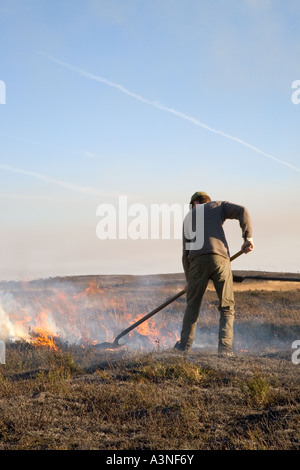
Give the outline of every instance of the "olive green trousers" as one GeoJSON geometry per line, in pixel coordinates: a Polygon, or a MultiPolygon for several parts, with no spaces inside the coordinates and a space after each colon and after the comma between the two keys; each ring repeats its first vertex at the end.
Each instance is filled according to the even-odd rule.
{"type": "Polygon", "coordinates": [[[219,353],[232,351],[233,335],[234,310],[233,278],[232,274],[230,260],[222,256],[215,254],[205,254],[197,257],[191,261],[187,278],[187,304],[183,320],[180,344],[180,349],[189,350],[192,346],[193,342],[202,299],[208,284],[209,280],[212,280],[219,299],[219,310],[220,314],[219,325],[218,348],[219,353]]]}

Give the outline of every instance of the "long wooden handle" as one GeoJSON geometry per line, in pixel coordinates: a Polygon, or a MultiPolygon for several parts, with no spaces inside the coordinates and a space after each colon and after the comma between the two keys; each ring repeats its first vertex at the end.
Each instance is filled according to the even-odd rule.
{"type": "Polygon", "coordinates": [[[241,256],[244,252],[241,250],[238,252],[230,258],[230,261],[232,261],[236,259],[237,257],[241,256]]]}
{"type": "MultiPolygon", "coordinates": [[[[184,294],[187,290],[183,289],[160,305],[133,324],[119,334],[115,339],[113,343],[118,344],[119,339],[123,337],[142,323],[160,311],[168,305],[173,302],[184,294]]],[[[241,255],[244,252],[241,250],[238,252],[230,258],[230,261],[232,261],[241,255]]]]}
{"type": "Polygon", "coordinates": [[[157,313],[171,303],[183,295],[186,291],[182,290],[172,297],[167,300],[162,304],[157,307],[139,320],[126,329],[122,332],[115,338],[114,343],[118,343],[118,340],[145,321],[157,313]]]}

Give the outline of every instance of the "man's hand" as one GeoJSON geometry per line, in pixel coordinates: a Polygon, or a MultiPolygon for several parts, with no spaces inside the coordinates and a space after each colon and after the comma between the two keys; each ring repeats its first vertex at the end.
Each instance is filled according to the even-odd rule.
{"type": "Polygon", "coordinates": [[[250,252],[254,249],[254,245],[253,240],[252,238],[247,238],[241,248],[242,251],[246,254],[250,252]]]}

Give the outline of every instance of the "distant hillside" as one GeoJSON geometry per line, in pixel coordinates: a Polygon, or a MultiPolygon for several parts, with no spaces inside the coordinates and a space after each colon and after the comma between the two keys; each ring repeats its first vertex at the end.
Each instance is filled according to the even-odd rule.
{"type": "MultiPolygon", "coordinates": [[[[33,288],[47,288],[54,284],[58,284],[68,282],[84,286],[88,286],[91,282],[100,283],[104,286],[137,285],[181,285],[185,284],[185,277],[184,273],[171,273],[169,274],[130,275],[123,274],[103,275],[104,274],[62,276],[26,281],[0,281],[0,288],[7,291],[17,289],[21,286],[24,288],[28,287],[33,288]]],[[[233,270],[234,281],[237,283],[254,280],[259,281],[273,281],[300,282],[300,273],[271,272],[261,271],[233,270]]]]}

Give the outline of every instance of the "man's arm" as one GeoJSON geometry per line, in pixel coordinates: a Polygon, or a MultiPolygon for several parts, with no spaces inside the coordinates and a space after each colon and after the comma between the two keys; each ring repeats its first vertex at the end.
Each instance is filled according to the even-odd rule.
{"type": "Polygon", "coordinates": [[[254,249],[253,237],[252,239],[252,236],[251,238],[247,238],[244,242],[241,248],[242,251],[247,254],[248,253],[254,249]]]}
{"type": "Polygon", "coordinates": [[[244,242],[241,248],[244,253],[248,253],[254,249],[254,245],[252,233],[252,224],[250,216],[248,210],[243,206],[238,205],[227,202],[224,202],[223,206],[224,208],[224,213],[225,219],[235,219],[239,220],[240,226],[242,230],[242,235],[244,242]]]}

